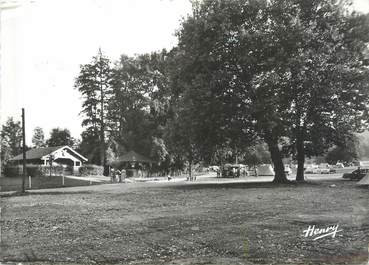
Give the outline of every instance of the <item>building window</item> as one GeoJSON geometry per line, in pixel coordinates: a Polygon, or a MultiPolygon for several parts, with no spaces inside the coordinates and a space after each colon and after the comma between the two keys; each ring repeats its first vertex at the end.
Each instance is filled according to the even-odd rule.
{"type": "Polygon", "coordinates": [[[80,162],[78,160],[76,163],[76,166],[80,166],[80,162]]]}

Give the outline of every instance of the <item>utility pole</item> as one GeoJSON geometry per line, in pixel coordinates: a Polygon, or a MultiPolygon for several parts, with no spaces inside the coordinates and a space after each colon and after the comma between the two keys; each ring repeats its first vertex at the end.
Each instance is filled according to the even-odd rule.
{"type": "Polygon", "coordinates": [[[52,174],[52,168],[54,156],[51,154],[49,156],[50,173],[49,177],[50,176],[51,178],[52,174]]]}
{"type": "Polygon", "coordinates": [[[25,181],[27,173],[26,166],[26,142],[25,137],[26,139],[25,130],[25,111],[23,107],[22,110],[22,133],[23,145],[22,149],[23,155],[23,170],[22,187],[22,193],[26,192],[25,191],[25,181]]]}

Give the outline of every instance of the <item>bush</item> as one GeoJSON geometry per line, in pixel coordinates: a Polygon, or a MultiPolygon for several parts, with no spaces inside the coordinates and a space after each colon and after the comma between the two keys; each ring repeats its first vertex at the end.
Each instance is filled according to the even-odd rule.
{"type": "MultiPolygon", "coordinates": [[[[23,175],[23,166],[21,165],[17,165],[15,166],[6,166],[4,169],[4,175],[7,177],[19,177],[23,175]]],[[[38,165],[32,165],[28,164],[30,165],[26,165],[27,175],[33,177],[42,175],[41,171],[38,165]]]]}
{"type": "MultiPolygon", "coordinates": [[[[66,174],[66,168],[62,166],[52,166],[51,169],[51,175],[54,176],[61,176],[66,174]]],[[[40,166],[39,167],[40,171],[42,176],[50,176],[50,166],[46,166],[42,165],[40,166]]]]}
{"type": "Polygon", "coordinates": [[[21,176],[22,174],[22,166],[5,166],[4,171],[4,175],[7,177],[14,177],[21,176]]]}
{"type": "MultiPolygon", "coordinates": [[[[49,176],[50,174],[50,166],[38,165],[28,164],[27,166],[26,164],[27,173],[27,177],[29,176],[33,177],[40,176],[49,176]]],[[[6,166],[4,169],[4,175],[7,177],[21,177],[23,174],[23,166],[21,165],[17,165],[15,166],[6,166]]],[[[64,174],[65,170],[63,166],[52,166],[51,171],[51,175],[53,176],[57,175],[60,176],[64,174]]]]}
{"type": "Polygon", "coordinates": [[[36,165],[28,165],[26,166],[27,172],[27,176],[35,177],[38,176],[42,176],[42,172],[40,168],[40,166],[36,165]]]}
{"type": "Polygon", "coordinates": [[[104,167],[103,166],[91,165],[85,164],[87,165],[82,165],[79,169],[79,173],[81,176],[98,175],[103,175],[104,171],[104,167]]]}

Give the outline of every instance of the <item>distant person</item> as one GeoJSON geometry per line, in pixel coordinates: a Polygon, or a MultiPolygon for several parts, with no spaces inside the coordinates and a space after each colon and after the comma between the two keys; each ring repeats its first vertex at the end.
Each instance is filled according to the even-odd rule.
{"type": "Polygon", "coordinates": [[[121,170],[120,178],[119,182],[125,181],[126,175],[126,170],[124,169],[121,170]]]}
{"type": "Polygon", "coordinates": [[[118,182],[120,181],[121,174],[120,170],[117,170],[115,176],[115,181],[118,182]]]}
{"type": "Polygon", "coordinates": [[[113,167],[110,172],[111,183],[115,182],[114,181],[115,175],[115,171],[113,167]]]}
{"type": "Polygon", "coordinates": [[[117,174],[118,179],[117,179],[120,184],[122,181],[122,171],[121,169],[118,173],[120,174],[117,174]]]}

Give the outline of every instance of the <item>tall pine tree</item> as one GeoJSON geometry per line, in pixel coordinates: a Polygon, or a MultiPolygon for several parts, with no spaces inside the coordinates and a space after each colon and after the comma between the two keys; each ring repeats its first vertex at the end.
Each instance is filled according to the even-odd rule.
{"type": "MultiPolygon", "coordinates": [[[[111,95],[111,89],[110,85],[112,72],[110,60],[102,54],[101,49],[99,49],[98,55],[94,57],[91,63],[82,65],[80,67],[80,72],[75,82],[75,87],[82,95],[83,102],[82,107],[82,113],[84,117],[82,124],[89,132],[89,139],[94,138],[94,141],[99,143],[98,153],[99,151],[99,164],[106,166],[106,135],[109,126],[106,120],[108,102],[111,95]]],[[[84,149],[80,151],[84,154],[84,149]]]]}

